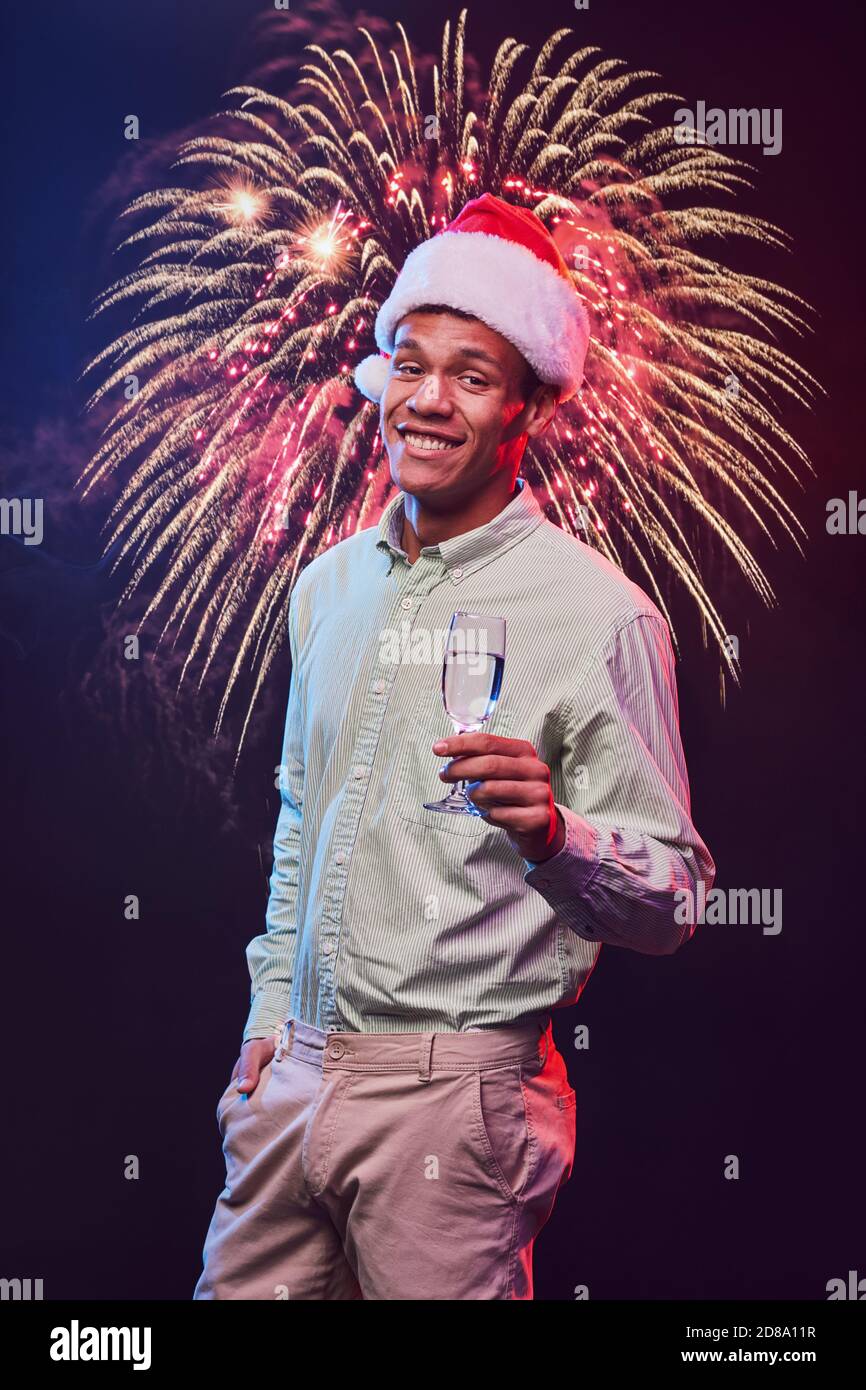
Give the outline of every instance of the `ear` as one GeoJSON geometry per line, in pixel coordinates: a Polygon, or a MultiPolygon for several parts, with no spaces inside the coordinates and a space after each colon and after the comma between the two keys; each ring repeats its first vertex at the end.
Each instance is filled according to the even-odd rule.
{"type": "Polygon", "coordinates": [[[558,402],[558,387],[546,383],[536,390],[535,396],[527,405],[528,416],[524,432],[531,438],[539,437],[548,429],[554,418],[558,402]]]}

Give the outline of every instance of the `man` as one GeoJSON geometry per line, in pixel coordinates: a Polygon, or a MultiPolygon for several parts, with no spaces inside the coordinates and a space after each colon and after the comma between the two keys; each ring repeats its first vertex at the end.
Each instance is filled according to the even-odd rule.
{"type": "Polygon", "coordinates": [[[410,255],[375,323],[382,356],[360,363],[355,381],[380,407],[380,426],[397,492],[376,527],[360,531],[310,562],[294,587],[289,612],[292,676],[281,769],[281,800],[265,932],[247,947],[253,997],[241,1053],[217,1110],[228,1174],[207,1237],[196,1298],[530,1299],[533,1243],[573,1167],[576,1097],[551,1034],[551,1010],[576,1002],[605,942],[650,954],[671,954],[695,929],[681,923],[681,893],[714,882],[714,863],[692,824],[668,625],[648,597],[596,551],[549,522],[518,472],[525,445],[551,427],[557,404],[580,386],[587,341],[586,315],[554,242],[536,216],[486,194],[410,255]],[[437,642],[455,611],[506,618],[507,652],[501,698],[483,731],[448,735],[437,642]],[[423,805],[461,779],[480,816],[439,814],[423,805]]]}

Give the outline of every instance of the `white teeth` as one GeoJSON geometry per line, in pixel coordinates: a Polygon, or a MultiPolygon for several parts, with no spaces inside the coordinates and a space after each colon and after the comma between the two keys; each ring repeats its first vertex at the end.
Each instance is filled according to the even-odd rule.
{"type": "Polygon", "coordinates": [[[427,435],[416,434],[411,432],[404,432],[404,439],[414,447],[430,452],[439,452],[455,446],[453,441],[439,440],[427,435]]]}

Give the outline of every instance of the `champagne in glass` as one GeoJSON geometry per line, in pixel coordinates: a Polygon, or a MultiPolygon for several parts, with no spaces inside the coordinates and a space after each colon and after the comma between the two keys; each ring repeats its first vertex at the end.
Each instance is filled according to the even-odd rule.
{"type": "MultiPolygon", "coordinates": [[[[442,686],[444,707],[458,734],[480,730],[493,713],[500,693],[504,668],[505,642],[505,618],[469,613],[461,610],[452,615],[443,663],[442,686]]],[[[464,780],[453,787],[448,796],[437,802],[423,804],[426,809],[437,812],[476,815],[482,815],[466,794],[464,780]]]]}

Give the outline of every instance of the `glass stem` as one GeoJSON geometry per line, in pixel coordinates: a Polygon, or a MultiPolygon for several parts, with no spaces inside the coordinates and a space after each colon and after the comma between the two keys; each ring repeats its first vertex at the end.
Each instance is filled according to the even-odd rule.
{"type": "MultiPolygon", "coordinates": [[[[463,779],[452,788],[451,795],[455,800],[461,797],[466,798],[466,781],[463,779]]],[[[464,734],[467,730],[463,728],[455,730],[458,735],[464,734]]]]}

